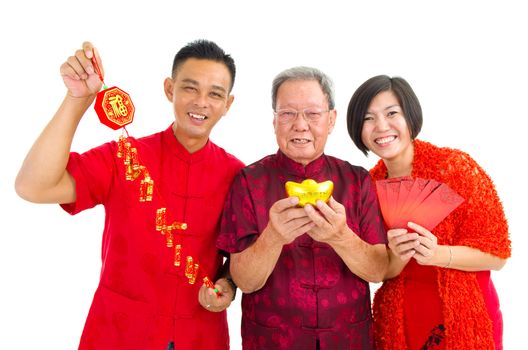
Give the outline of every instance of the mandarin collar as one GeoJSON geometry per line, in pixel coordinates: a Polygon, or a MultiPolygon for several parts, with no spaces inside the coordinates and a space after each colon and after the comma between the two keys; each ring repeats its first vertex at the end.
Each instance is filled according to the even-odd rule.
{"type": "Polygon", "coordinates": [[[211,143],[209,139],[208,139],[206,144],[202,148],[195,152],[191,153],[178,141],[173,132],[171,124],[163,133],[164,142],[168,147],[168,148],[175,156],[188,163],[193,163],[201,161],[204,159],[211,147],[211,143]]]}
{"type": "Polygon", "coordinates": [[[284,169],[290,174],[304,178],[310,178],[314,177],[319,174],[324,170],[326,156],[323,154],[318,158],[314,160],[305,166],[293,160],[287,156],[279,149],[277,152],[277,157],[279,166],[284,169]]]}

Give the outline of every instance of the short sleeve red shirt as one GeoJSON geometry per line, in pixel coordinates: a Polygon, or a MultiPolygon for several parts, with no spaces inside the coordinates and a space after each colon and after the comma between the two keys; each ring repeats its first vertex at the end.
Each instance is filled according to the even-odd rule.
{"type": "Polygon", "coordinates": [[[117,144],[113,142],[102,145],[83,154],[71,153],[67,169],[76,181],[76,203],[62,205],[72,215],[101,203],[105,208],[105,224],[103,232],[101,278],[81,338],[79,349],[166,349],[169,341],[175,341],[175,349],[228,349],[229,341],[225,312],[215,313],[204,310],[198,303],[199,280],[192,286],[184,274],[185,260],[180,267],[174,266],[174,250],[167,247],[165,237],[155,230],[156,209],[167,207],[167,222],[186,222],[189,228],[175,235],[175,242],[182,244],[182,257],[191,256],[200,263],[200,272],[213,279],[223,259],[215,246],[223,204],[233,177],[244,164],[210,141],[200,150],[191,154],[177,141],[170,126],[166,131],[132,141],[132,146],[137,148],[140,162],[146,166],[154,183],[154,197],[152,202],[139,202],[139,181],[126,181],[123,159],[116,157],[117,144]]]}
{"type": "MultiPolygon", "coordinates": [[[[321,349],[369,349],[372,345],[372,328],[369,287],[368,283],[352,273],[341,259],[329,245],[315,241],[305,233],[284,247],[274,270],[263,287],[258,291],[243,295],[242,306],[242,337],[244,349],[314,349],[317,340],[321,349]]],[[[279,151],[276,155],[271,155],[243,169],[235,179],[224,209],[221,232],[216,244],[219,248],[231,253],[243,251],[253,243],[268,224],[270,207],[278,200],[286,196],[284,185],[286,181],[301,182],[308,178],[319,182],[329,180],[334,182],[333,197],[346,207],[348,225],[357,235],[370,244],[386,243],[386,236],[371,178],[366,170],[330,156],[322,156],[306,166],[296,163],[279,151]]]]}

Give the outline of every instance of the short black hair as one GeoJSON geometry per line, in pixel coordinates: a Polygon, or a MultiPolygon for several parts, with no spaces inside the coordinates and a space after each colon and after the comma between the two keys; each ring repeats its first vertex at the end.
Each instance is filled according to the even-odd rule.
{"type": "Polygon", "coordinates": [[[203,39],[199,39],[188,43],[178,51],[174,58],[172,69],[172,76],[174,77],[178,69],[186,60],[190,58],[210,60],[225,64],[231,76],[231,83],[229,91],[231,91],[234,85],[236,70],[234,59],[215,43],[211,41],[203,39]]]}
{"type": "Polygon", "coordinates": [[[390,77],[386,75],[378,75],[367,80],[355,91],[349,103],[347,113],[347,126],[349,135],[358,149],[367,155],[368,149],[364,144],[361,137],[364,119],[373,98],[380,93],[386,91],[392,91],[397,98],[408,126],[412,141],[417,137],[421,129],[423,122],[422,110],[418,99],[413,90],[407,81],[400,77],[390,77]]]}

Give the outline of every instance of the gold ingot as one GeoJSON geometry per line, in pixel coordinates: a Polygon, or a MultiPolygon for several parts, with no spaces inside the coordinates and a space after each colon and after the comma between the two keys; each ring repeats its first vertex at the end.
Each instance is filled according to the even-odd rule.
{"type": "Polygon", "coordinates": [[[315,205],[317,200],[321,200],[327,203],[332,193],[334,187],[333,182],[329,180],[319,183],[311,179],[307,179],[300,183],[290,181],[286,182],[285,187],[287,193],[289,197],[295,196],[299,198],[299,202],[298,205],[302,207],[306,204],[310,204],[315,205]]]}

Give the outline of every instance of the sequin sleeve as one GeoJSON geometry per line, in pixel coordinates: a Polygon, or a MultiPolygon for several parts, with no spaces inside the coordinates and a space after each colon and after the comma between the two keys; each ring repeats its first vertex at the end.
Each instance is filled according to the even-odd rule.
{"type": "Polygon", "coordinates": [[[469,246],[502,258],[508,258],[511,254],[511,244],[508,233],[508,225],[502,205],[492,180],[480,166],[466,153],[455,150],[448,160],[448,176],[450,180],[450,186],[465,198],[465,202],[454,212],[458,225],[454,244],[469,246]]]}

